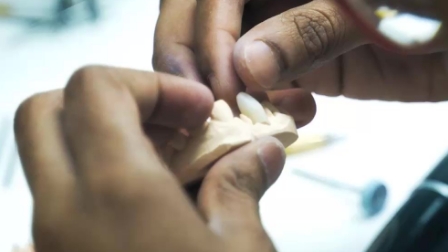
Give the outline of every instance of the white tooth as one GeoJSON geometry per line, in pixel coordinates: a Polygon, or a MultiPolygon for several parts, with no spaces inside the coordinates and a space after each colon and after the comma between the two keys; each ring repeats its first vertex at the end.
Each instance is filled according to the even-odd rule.
{"type": "Polygon", "coordinates": [[[240,114],[240,119],[244,122],[248,123],[249,124],[253,124],[252,120],[248,117],[243,114],[240,114]]]}
{"type": "Polygon", "coordinates": [[[211,118],[218,121],[230,121],[234,118],[233,113],[230,107],[226,102],[222,100],[219,100],[214,103],[213,109],[211,114],[211,118]]]}
{"type": "Polygon", "coordinates": [[[242,92],[237,95],[237,103],[238,107],[242,114],[243,114],[251,119],[254,124],[257,123],[269,123],[269,121],[264,109],[260,103],[254,98],[248,94],[243,92],[242,92]]]}

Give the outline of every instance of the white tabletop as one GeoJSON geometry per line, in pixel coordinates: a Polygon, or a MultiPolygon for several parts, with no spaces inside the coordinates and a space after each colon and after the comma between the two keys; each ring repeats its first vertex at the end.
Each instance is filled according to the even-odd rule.
{"type": "MultiPolygon", "coordinates": [[[[328,148],[289,158],[284,172],[279,180],[263,198],[261,204],[262,218],[267,229],[280,251],[287,252],[363,252],[375,236],[398,209],[418,182],[425,177],[448,150],[448,122],[445,118],[448,103],[428,104],[410,104],[354,101],[343,98],[329,98],[317,96],[318,112],[314,122],[299,131],[300,134],[319,133],[340,135],[345,139],[328,148]],[[373,218],[367,219],[362,217],[356,195],[332,189],[292,174],[294,168],[298,168],[331,177],[352,184],[361,186],[371,179],[378,178],[387,184],[390,195],[385,211],[373,218]]],[[[131,1],[112,1],[106,6],[104,18],[97,24],[81,24],[57,33],[41,28],[30,29],[20,24],[0,22],[1,39],[0,44],[0,116],[11,116],[20,101],[34,92],[62,87],[73,71],[84,64],[104,64],[150,70],[154,28],[158,12],[158,0],[136,0],[131,1]]],[[[8,251],[12,244],[23,244],[30,240],[31,199],[19,166],[18,165],[11,188],[0,190],[0,251],[8,251]]],[[[0,159],[0,175],[5,164],[0,159]]]]}

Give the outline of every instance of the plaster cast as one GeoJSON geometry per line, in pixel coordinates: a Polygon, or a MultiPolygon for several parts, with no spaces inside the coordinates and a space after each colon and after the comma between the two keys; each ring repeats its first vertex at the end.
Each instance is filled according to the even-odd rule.
{"type": "Polygon", "coordinates": [[[227,103],[222,100],[215,101],[210,118],[202,128],[196,132],[189,134],[179,132],[170,142],[164,154],[165,161],[182,184],[187,184],[197,180],[205,176],[208,166],[229,152],[256,139],[266,136],[272,136],[278,139],[286,148],[297,140],[298,136],[294,120],[290,115],[280,112],[277,108],[268,102],[264,102],[260,103],[248,94],[244,93],[240,93],[237,97],[238,108],[241,112],[240,117],[235,117],[231,109],[227,103]]]}

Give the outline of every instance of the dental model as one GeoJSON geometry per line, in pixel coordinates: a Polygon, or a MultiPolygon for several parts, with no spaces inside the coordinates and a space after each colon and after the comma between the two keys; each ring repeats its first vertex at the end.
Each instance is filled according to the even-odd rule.
{"type": "Polygon", "coordinates": [[[286,147],[296,141],[298,137],[294,119],[290,116],[281,112],[269,102],[260,103],[251,96],[245,93],[239,93],[237,96],[237,105],[242,114],[238,117],[234,117],[231,109],[227,103],[222,100],[215,101],[211,116],[202,129],[190,134],[184,133],[178,133],[170,142],[166,148],[164,154],[165,161],[182,184],[187,184],[195,181],[205,176],[208,166],[229,152],[258,138],[266,136],[272,136],[277,138],[286,147]]]}

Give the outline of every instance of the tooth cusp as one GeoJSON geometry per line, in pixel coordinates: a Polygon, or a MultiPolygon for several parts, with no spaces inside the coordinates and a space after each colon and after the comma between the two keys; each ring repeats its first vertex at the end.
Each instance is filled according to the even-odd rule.
{"type": "Polygon", "coordinates": [[[230,107],[226,102],[222,100],[219,100],[214,103],[213,109],[211,114],[211,118],[215,120],[222,121],[229,121],[233,120],[233,113],[230,107]]]}
{"type": "Polygon", "coordinates": [[[250,118],[253,123],[253,124],[260,123],[265,123],[269,124],[268,116],[267,115],[264,108],[263,107],[257,100],[248,94],[243,92],[242,92],[237,95],[237,103],[238,107],[242,114],[250,118]]]}

